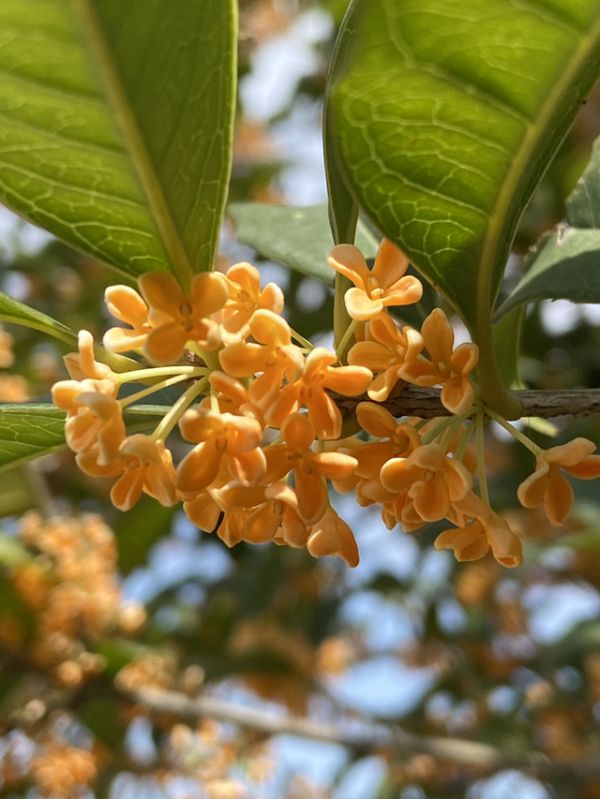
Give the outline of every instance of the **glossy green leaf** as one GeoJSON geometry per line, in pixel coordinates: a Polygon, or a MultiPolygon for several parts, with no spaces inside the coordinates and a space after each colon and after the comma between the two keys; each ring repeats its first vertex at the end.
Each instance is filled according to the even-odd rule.
{"type": "Polygon", "coordinates": [[[149,0],[134,3],[117,0],[2,0],[0,7],[0,201],[80,249],[133,277],[147,271],[170,270],[185,284],[193,273],[212,268],[230,172],[232,128],[235,98],[235,40],[236,6],[234,0],[149,0]]]}
{"type": "Polygon", "coordinates": [[[499,317],[522,303],[547,299],[566,299],[576,302],[600,303],[600,230],[584,230],[567,227],[560,228],[548,237],[528,270],[514,291],[498,310],[499,317]]]}
{"type": "MultiPolygon", "coordinates": [[[[335,244],[355,243],[359,213],[359,206],[345,178],[333,126],[329,123],[332,91],[342,53],[347,51],[346,43],[350,34],[347,28],[342,27],[336,40],[327,79],[323,113],[323,145],[328,197],[328,211],[331,230],[335,244]]],[[[352,285],[351,281],[344,275],[337,273],[334,280],[334,298],[333,321],[334,344],[337,351],[341,343],[345,340],[346,332],[353,322],[345,305],[345,295],[352,285]]],[[[341,361],[345,362],[354,338],[351,338],[340,355],[341,361]]]]}
{"type": "Polygon", "coordinates": [[[58,450],[65,446],[64,435],[64,413],[50,405],[16,405],[0,405],[0,470],[58,450]]]}
{"type": "Polygon", "coordinates": [[[334,133],[334,126],[328,123],[331,112],[330,100],[333,94],[333,85],[336,79],[336,72],[340,70],[338,65],[347,51],[347,45],[350,34],[348,28],[342,27],[336,40],[329,70],[325,95],[323,115],[323,142],[325,166],[329,205],[329,218],[333,237],[336,244],[345,243],[354,243],[359,212],[359,206],[345,178],[343,166],[340,160],[340,153],[334,133]]]}
{"type": "Polygon", "coordinates": [[[38,330],[77,348],[77,335],[69,328],[51,317],[12,298],[0,291],[0,321],[19,325],[38,330]]]}
{"type": "Polygon", "coordinates": [[[568,223],[574,227],[588,229],[600,229],[600,136],[595,142],[590,161],[574,190],[569,197],[566,204],[568,223]]]}
{"type": "Polygon", "coordinates": [[[331,84],[327,135],[335,137],[345,177],[361,208],[382,231],[406,250],[417,267],[458,307],[479,340],[489,326],[489,318],[518,220],[534,189],[600,71],[600,0],[354,0],[343,24],[344,46],[340,48],[331,84]]]}
{"type": "Polygon", "coordinates": [[[537,250],[530,255],[526,263],[526,272],[514,291],[498,310],[498,317],[502,316],[513,308],[525,302],[547,299],[566,299],[576,302],[600,303],[600,138],[594,145],[591,159],[576,187],[567,200],[566,207],[568,224],[561,225],[551,234],[543,239],[537,250]]]}
{"type": "MultiPolygon", "coordinates": [[[[261,255],[283,265],[328,284],[333,283],[334,272],[327,264],[327,254],[333,246],[332,234],[329,226],[327,205],[322,205],[295,207],[248,203],[231,204],[228,210],[236,225],[237,238],[242,242],[251,246],[261,255]]],[[[356,243],[368,259],[374,257],[379,243],[362,222],[358,223],[356,243]]]]}
{"type": "MultiPolygon", "coordinates": [[[[0,408],[0,472],[27,461],[59,450],[65,447],[64,432],[65,413],[50,404],[2,404],[0,408]]],[[[140,405],[129,408],[125,413],[126,421],[131,432],[138,432],[150,428],[155,425],[158,417],[162,417],[168,409],[164,406],[140,405]]]]}

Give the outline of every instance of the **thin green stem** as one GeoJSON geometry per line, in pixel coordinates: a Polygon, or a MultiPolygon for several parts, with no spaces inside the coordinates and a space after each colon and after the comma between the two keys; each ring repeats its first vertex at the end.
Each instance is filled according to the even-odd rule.
{"type": "Polygon", "coordinates": [[[491,406],[502,416],[517,420],[522,414],[522,405],[519,399],[504,387],[498,369],[496,355],[494,347],[491,324],[487,316],[477,325],[477,335],[474,337],[479,347],[479,360],[477,368],[477,376],[481,395],[487,406],[491,406]]]}
{"type": "Polygon", "coordinates": [[[115,372],[120,374],[129,371],[142,369],[144,364],[132,358],[116,353],[111,352],[99,344],[94,344],[94,353],[96,360],[110,367],[115,372]]]}
{"type": "Polygon", "coordinates": [[[489,506],[489,496],[485,460],[484,412],[479,412],[475,418],[476,441],[477,463],[477,467],[479,483],[479,487],[481,499],[489,506]]]}
{"type": "Polygon", "coordinates": [[[146,379],[165,377],[172,375],[184,375],[190,378],[198,377],[206,374],[207,370],[205,367],[201,367],[178,365],[177,366],[157,367],[126,372],[119,374],[115,382],[119,386],[124,383],[129,382],[139,382],[146,379]]]}
{"type": "Polygon", "coordinates": [[[456,458],[462,461],[463,456],[470,441],[475,431],[475,424],[470,424],[472,425],[468,425],[462,437],[459,445],[456,451],[456,458]]]}
{"type": "Polygon", "coordinates": [[[124,408],[145,397],[171,386],[186,380],[190,380],[189,375],[185,374],[186,375],[177,375],[155,384],[125,397],[120,400],[121,407],[124,408]]]}
{"type": "Polygon", "coordinates": [[[175,403],[169,412],[163,417],[151,437],[157,441],[164,441],[174,428],[185,411],[198,395],[205,391],[208,385],[208,380],[204,379],[198,381],[184,392],[175,403]]]}
{"type": "Polygon", "coordinates": [[[303,335],[299,333],[294,329],[290,328],[292,336],[296,341],[303,345],[306,349],[310,350],[314,349],[314,345],[307,339],[303,335]]]}
{"type": "Polygon", "coordinates": [[[448,425],[448,426],[440,438],[440,445],[446,450],[449,448],[452,438],[455,434],[457,428],[463,424],[464,418],[456,416],[458,417],[453,417],[452,421],[453,423],[448,425]]]}
{"type": "Polygon", "coordinates": [[[497,414],[488,407],[486,407],[486,411],[489,417],[495,421],[507,431],[514,438],[529,450],[537,457],[542,453],[542,449],[513,425],[501,416],[497,414]]]}
{"type": "Polygon", "coordinates": [[[334,341],[337,348],[347,328],[352,321],[345,306],[345,293],[352,285],[351,280],[342,275],[336,273],[334,287],[334,341]]]}
{"type": "Polygon", "coordinates": [[[352,320],[349,324],[339,342],[336,348],[336,356],[337,360],[341,362],[344,355],[346,349],[355,331],[358,324],[357,320],[352,320]]]}
{"type": "Polygon", "coordinates": [[[465,416],[454,416],[443,419],[439,424],[435,426],[423,436],[422,440],[423,444],[428,444],[439,438],[448,428],[464,421],[465,416]]]}
{"type": "Polygon", "coordinates": [[[204,361],[206,365],[208,374],[209,372],[221,370],[220,362],[218,357],[218,353],[214,352],[207,352],[197,347],[197,352],[204,361]]]}

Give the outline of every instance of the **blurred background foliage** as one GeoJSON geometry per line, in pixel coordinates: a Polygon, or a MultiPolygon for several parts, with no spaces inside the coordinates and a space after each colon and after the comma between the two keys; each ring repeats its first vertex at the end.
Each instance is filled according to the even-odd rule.
{"type": "MultiPolygon", "coordinates": [[[[600,752],[600,507],[597,485],[579,483],[576,507],[566,529],[552,529],[541,517],[525,522],[511,505],[517,484],[530,470],[529,456],[491,429],[486,453],[496,505],[509,513],[527,541],[524,566],[508,573],[490,560],[462,566],[431,548],[436,529],[415,536],[385,531],[376,514],[341,497],[337,506],[356,530],[363,562],[354,572],[330,558],[317,562],[301,550],[241,544],[232,550],[196,530],[178,513],[148,499],[121,515],[107,501],[108,487],[76,470],[70,452],[59,453],[3,474],[0,485],[0,797],[174,798],[399,799],[451,798],[594,799],[600,796],[600,775],[544,781],[524,772],[459,766],[425,755],[376,748],[366,753],[199,718],[196,724],[167,713],[152,714],[129,696],[141,686],[193,695],[204,693],[256,709],[281,710],[343,726],[364,719],[395,724],[423,736],[450,736],[490,743],[509,751],[536,750],[571,765],[600,752]]],[[[319,124],[328,57],[347,0],[241,0],[240,80],[241,84],[231,200],[307,204],[325,200],[319,124]]],[[[2,290],[73,327],[101,335],[107,324],[101,296],[115,275],[0,209],[0,281],[2,290]]],[[[600,310],[556,301],[529,309],[523,321],[520,378],[528,387],[550,389],[599,386],[600,310]]],[[[582,170],[600,126],[600,91],[589,99],[523,219],[509,276],[517,281],[527,249],[563,216],[564,200],[582,170]]],[[[48,399],[50,385],[64,375],[61,345],[25,328],[7,327],[0,332],[0,402],[48,399]]],[[[222,265],[248,258],[284,287],[289,322],[315,341],[330,342],[331,294],[322,285],[261,260],[237,242],[230,223],[222,237],[222,265]]],[[[600,440],[600,422],[594,419],[568,423],[568,433],[600,440]]],[[[507,345],[515,345],[515,328],[508,330],[507,345]]],[[[557,419],[559,441],[567,423],[557,419]]],[[[552,440],[534,431],[542,446],[552,440]]]]}

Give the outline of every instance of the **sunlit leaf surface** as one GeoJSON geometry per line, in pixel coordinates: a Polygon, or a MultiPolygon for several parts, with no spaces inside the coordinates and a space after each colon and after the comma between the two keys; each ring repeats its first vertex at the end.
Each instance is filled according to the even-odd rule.
{"type": "Polygon", "coordinates": [[[235,3],[231,0],[149,0],[129,3],[118,0],[4,0],[0,5],[0,201],[83,251],[132,276],[151,270],[171,270],[185,283],[194,272],[210,269],[214,258],[230,169],[232,124],[235,96],[235,3]]]}
{"type": "Polygon", "coordinates": [[[600,70],[600,0],[354,0],[345,21],[345,46],[340,49],[332,78],[328,126],[337,140],[345,177],[365,213],[391,238],[410,254],[415,264],[445,293],[474,328],[485,327],[503,272],[514,230],[528,200],[600,70]]]}

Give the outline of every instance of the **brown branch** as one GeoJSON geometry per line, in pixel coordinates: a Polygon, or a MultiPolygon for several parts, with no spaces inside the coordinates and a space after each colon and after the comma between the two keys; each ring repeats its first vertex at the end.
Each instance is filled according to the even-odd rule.
{"type": "Polygon", "coordinates": [[[512,752],[472,740],[446,737],[415,735],[396,726],[352,720],[341,726],[283,713],[276,713],[241,706],[206,695],[191,698],[181,693],[150,688],[140,688],[127,692],[129,696],[152,713],[168,714],[192,721],[207,717],[264,732],[268,734],[290,734],[322,742],[340,744],[359,754],[371,753],[386,749],[397,755],[427,754],[435,758],[479,771],[490,772],[510,768],[526,770],[543,777],[559,780],[578,779],[594,779],[600,776],[600,754],[591,755],[584,760],[573,762],[553,762],[545,753],[534,751],[512,752]]]}
{"type": "MultiPolygon", "coordinates": [[[[512,392],[522,403],[524,417],[534,417],[551,418],[561,416],[587,416],[600,415],[600,389],[572,389],[559,391],[541,390],[520,390],[512,392]]],[[[405,416],[416,416],[422,418],[433,418],[453,415],[440,403],[440,390],[407,386],[401,392],[380,404],[396,417],[405,416]]],[[[356,397],[347,397],[336,394],[332,394],[337,405],[347,416],[353,416],[358,403],[369,400],[367,395],[356,397]]]]}

